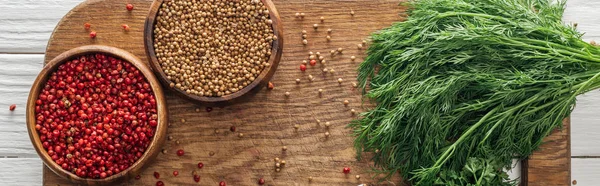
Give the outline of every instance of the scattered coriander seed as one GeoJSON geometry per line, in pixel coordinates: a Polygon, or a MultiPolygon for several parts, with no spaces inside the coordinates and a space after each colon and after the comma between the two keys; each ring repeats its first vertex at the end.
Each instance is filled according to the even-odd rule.
{"type": "Polygon", "coordinates": [[[343,48],[338,48],[337,51],[338,53],[342,53],[343,52],[343,48]]]}
{"type": "Polygon", "coordinates": [[[176,140],[176,144],[180,144],[180,141],[178,140],[176,140]]]}
{"type": "Polygon", "coordinates": [[[336,50],[331,50],[330,52],[331,56],[334,56],[336,54],[336,50]]]}
{"type": "Polygon", "coordinates": [[[315,56],[320,56],[322,54],[319,52],[314,53],[317,55],[315,56]]]}
{"type": "Polygon", "coordinates": [[[309,51],[309,56],[313,55],[315,54],[311,51],[309,51]]]}
{"type": "Polygon", "coordinates": [[[281,164],[279,163],[275,163],[275,167],[279,168],[280,166],[281,168],[281,164]]]}
{"type": "Polygon", "coordinates": [[[309,178],[308,176],[308,180],[310,183],[313,179],[313,177],[311,175],[309,178]]]}
{"type": "Polygon", "coordinates": [[[334,69],[330,69],[329,72],[329,73],[334,74],[335,72],[335,70],[334,69]]]}
{"type": "Polygon", "coordinates": [[[331,36],[329,35],[327,35],[326,38],[327,41],[331,41],[331,36]]]}
{"type": "Polygon", "coordinates": [[[277,157],[273,159],[275,160],[274,161],[278,163],[279,161],[280,163],[280,159],[277,157]]]}
{"type": "Polygon", "coordinates": [[[316,59],[315,55],[311,55],[310,54],[309,59],[312,60],[316,59]]]}
{"type": "Polygon", "coordinates": [[[381,150],[377,149],[376,148],[375,153],[379,153],[380,151],[381,150]]]}
{"type": "Polygon", "coordinates": [[[287,146],[283,146],[282,149],[282,151],[287,151],[287,146]]]}
{"type": "Polygon", "coordinates": [[[245,135],[243,133],[239,133],[238,136],[240,138],[241,138],[245,135]]]}
{"type": "Polygon", "coordinates": [[[319,96],[320,95],[323,93],[323,89],[318,89],[319,96]]]}
{"type": "Polygon", "coordinates": [[[320,60],[324,60],[324,56],[319,56],[318,59],[320,60]]]}
{"type": "Polygon", "coordinates": [[[354,17],[355,13],[352,9],[350,13],[352,17],[353,15],[354,17]]]}
{"type": "Polygon", "coordinates": [[[325,122],[324,126],[327,128],[329,128],[331,126],[330,122],[325,122]]]}
{"type": "Polygon", "coordinates": [[[300,13],[296,13],[295,16],[297,18],[301,17],[300,16],[300,13]]]}
{"type": "Polygon", "coordinates": [[[349,105],[349,100],[344,100],[343,103],[346,107],[347,106],[349,105]]]}
{"type": "Polygon", "coordinates": [[[307,35],[306,34],[302,34],[302,39],[307,39],[307,35]]]}
{"type": "Polygon", "coordinates": [[[355,56],[351,56],[351,60],[354,61],[355,61],[356,57],[355,56]]]}
{"type": "Polygon", "coordinates": [[[366,40],[362,40],[362,44],[365,45],[366,45],[367,41],[366,40]]]}
{"type": "Polygon", "coordinates": [[[299,84],[301,83],[301,80],[300,79],[296,79],[296,83],[299,84]]]}
{"type": "Polygon", "coordinates": [[[325,67],[323,70],[324,73],[327,73],[328,71],[327,67],[326,69],[325,67]]]}
{"type": "Polygon", "coordinates": [[[343,80],[342,78],[338,78],[338,83],[341,84],[342,84],[343,80]]]}
{"type": "Polygon", "coordinates": [[[274,89],[274,84],[271,82],[269,82],[268,85],[268,89],[270,90],[274,89]]]}
{"type": "Polygon", "coordinates": [[[352,85],[355,89],[356,88],[358,87],[357,83],[353,82],[352,85]]]}
{"type": "Polygon", "coordinates": [[[307,31],[306,30],[302,30],[302,34],[307,34],[307,31]]]}
{"type": "Polygon", "coordinates": [[[281,160],[281,162],[280,162],[283,167],[286,163],[286,161],[285,160],[281,160]]]}
{"type": "Polygon", "coordinates": [[[300,13],[300,17],[303,18],[304,18],[305,14],[306,13],[300,13]]]}
{"type": "Polygon", "coordinates": [[[324,17],[320,17],[321,22],[323,23],[325,20],[325,18],[324,17]]]}
{"type": "Polygon", "coordinates": [[[305,39],[302,40],[303,45],[307,45],[308,43],[309,42],[305,39]]]}
{"type": "Polygon", "coordinates": [[[272,25],[273,23],[274,22],[270,19],[269,18],[266,22],[267,24],[272,25]]]}
{"type": "Polygon", "coordinates": [[[303,60],[302,63],[304,65],[308,64],[307,63],[307,60],[303,60]]]}
{"type": "Polygon", "coordinates": [[[332,33],[332,29],[328,29],[327,31],[328,33],[332,33]]]}
{"type": "Polygon", "coordinates": [[[181,119],[181,122],[184,123],[187,121],[185,119],[181,119]]]}
{"type": "Polygon", "coordinates": [[[297,131],[300,127],[298,124],[295,124],[294,127],[297,131]]]}
{"type": "Polygon", "coordinates": [[[356,175],[355,177],[356,179],[360,179],[361,178],[360,175],[356,175]]]}
{"type": "Polygon", "coordinates": [[[311,75],[308,75],[309,82],[310,80],[312,82],[314,79],[315,78],[311,75]]]}
{"type": "Polygon", "coordinates": [[[324,59],[319,62],[323,65],[324,65],[328,62],[324,59]]]}
{"type": "Polygon", "coordinates": [[[214,156],[215,154],[215,152],[211,151],[209,152],[209,156],[214,156]]]}
{"type": "Polygon", "coordinates": [[[289,92],[285,92],[284,96],[285,95],[287,97],[288,97],[292,94],[289,92]]]}
{"type": "Polygon", "coordinates": [[[322,122],[318,119],[316,119],[317,124],[320,125],[321,123],[322,122]]]}
{"type": "Polygon", "coordinates": [[[173,139],[173,137],[172,136],[168,136],[168,139],[169,141],[173,139]]]}
{"type": "Polygon", "coordinates": [[[362,44],[358,44],[357,47],[359,50],[363,48],[363,45],[362,44]]]}
{"type": "Polygon", "coordinates": [[[219,134],[220,132],[220,130],[219,129],[215,129],[214,133],[215,131],[215,134],[219,134]]]}
{"type": "Polygon", "coordinates": [[[319,25],[318,24],[314,24],[313,26],[314,30],[317,30],[319,25]]]}
{"type": "Polygon", "coordinates": [[[276,168],[276,172],[280,172],[282,170],[280,168],[276,168]]]}
{"type": "Polygon", "coordinates": [[[329,137],[330,135],[330,133],[329,132],[325,132],[325,137],[329,137]]]}
{"type": "Polygon", "coordinates": [[[195,110],[196,112],[200,112],[200,108],[196,108],[195,110]]]}
{"type": "Polygon", "coordinates": [[[351,109],[350,111],[352,115],[356,114],[356,110],[355,109],[351,109]]]}
{"type": "Polygon", "coordinates": [[[167,153],[167,150],[166,149],[162,149],[162,153],[165,154],[167,153]]]}

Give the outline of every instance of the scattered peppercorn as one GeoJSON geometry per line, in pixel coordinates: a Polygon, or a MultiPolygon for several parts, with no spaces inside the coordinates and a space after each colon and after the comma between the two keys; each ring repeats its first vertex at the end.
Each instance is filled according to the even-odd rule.
{"type": "Polygon", "coordinates": [[[270,90],[274,89],[274,84],[271,82],[269,82],[268,85],[268,89],[270,90]]]}
{"type": "Polygon", "coordinates": [[[307,68],[306,65],[302,64],[301,66],[300,64],[300,70],[304,72],[304,70],[305,72],[307,68]]]}
{"type": "Polygon", "coordinates": [[[302,30],[302,34],[307,34],[307,31],[306,30],[302,30]]]}
{"type": "Polygon", "coordinates": [[[202,162],[199,162],[197,165],[199,169],[202,169],[204,165],[202,162]]]}
{"type": "Polygon", "coordinates": [[[348,167],[344,167],[343,170],[344,175],[345,174],[349,174],[350,172],[350,168],[348,167]]]}
{"type": "Polygon", "coordinates": [[[162,153],[165,154],[167,153],[167,150],[166,149],[162,149],[162,153]]]}
{"type": "Polygon", "coordinates": [[[209,112],[210,112],[214,109],[211,107],[206,107],[206,111],[209,112]]]}
{"type": "Polygon", "coordinates": [[[84,26],[85,30],[90,30],[91,28],[91,24],[89,23],[84,23],[84,26]]]}
{"type": "Polygon", "coordinates": [[[302,63],[303,64],[305,65],[309,62],[307,60],[303,60],[302,63]]]}
{"type": "Polygon", "coordinates": [[[129,31],[130,29],[130,28],[127,24],[123,24],[121,25],[124,31],[129,31]]]}
{"type": "Polygon", "coordinates": [[[198,175],[193,175],[193,178],[195,182],[199,182],[200,180],[200,176],[198,175]]]}
{"type": "Polygon", "coordinates": [[[156,184],[156,186],[164,186],[164,183],[161,181],[157,181],[156,184]]]}
{"type": "Polygon", "coordinates": [[[324,65],[328,62],[324,59],[319,62],[323,65],[324,65]]]}
{"type": "Polygon", "coordinates": [[[179,172],[177,171],[173,171],[173,176],[175,176],[175,177],[179,175],[179,172]]]}
{"type": "Polygon", "coordinates": [[[226,186],[226,182],[225,181],[221,181],[219,184],[219,186],[226,186]]]}
{"type": "Polygon", "coordinates": [[[326,69],[325,67],[323,70],[324,73],[327,73],[328,71],[327,67],[326,69]]]}
{"type": "Polygon", "coordinates": [[[260,185],[266,184],[265,183],[265,182],[264,178],[259,178],[258,183],[260,185]]]}
{"type": "Polygon", "coordinates": [[[134,178],[137,180],[141,179],[141,177],[142,176],[138,175],[134,178]]]}
{"type": "Polygon", "coordinates": [[[126,4],[126,8],[128,11],[132,11],[134,8],[133,4],[126,4]]]}
{"type": "Polygon", "coordinates": [[[93,32],[90,32],[89,36],[91,37],[89,38],[95,39],[97,35],[98,34],[94,31],[92,31],[93,32]]]}
{"type": "Polygon", "coordinates": [[[158,172],[154,172],[154,176],[157,180],[158,179],[160,178],[160,174],[158,172]]]}
{"type": "Polygon", "coordinates": [[[334,69],[330,69],[329,71],[332,75],[333,73],[334,75],[335,71],[334,69]]]}
{"type": "Polygon", "coordinates": [[[309,82],[310,80],[312,82],[314,79],[315,78],[311,75],[308,75],[309,82]]]}
{"type": "Polygon", "coordinates": [[[16,108],[16,104],[13,104],[9,106],[9,110],[12,111],[14,111],[16,108]]]}
{"type": "Polygon", "coordinates": [[[175,153],[179,156],[183,156],[185,153],[183,152],[185,151],[181,149],[179,150],[175,153]]]}
{"type": "Polygon", "coordinates": [[[300,13],[296,13],[295,16],[297,18],[301,17],[300,16],[300,13]]]}
{"type": "Polygon", "coordinates": [[[176,144],[180,144],[180,141],[178,140],[176,140],[176,144]]]}

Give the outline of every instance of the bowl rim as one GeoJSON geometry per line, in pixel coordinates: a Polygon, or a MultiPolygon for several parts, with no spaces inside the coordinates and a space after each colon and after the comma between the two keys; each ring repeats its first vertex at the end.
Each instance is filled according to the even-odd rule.
{"type": "Polygon", "coordinates": [[[171,81],[166,78],[167,77],[157,59],[154,46],[154,27],[158,13],[158,11],[164,0],[155,0],[152,5],[145,23],[144,30],[144,43],[147,56],[151,67],[161,83],[170,90],[171,90],[181,97],[208,106],[222,106],[240,102],[250,97],[268,84],[277,69],[283,53],[283,30],[281,18],[275,6],[271,0],[261,0],[269,11],[270,18],[273,22],[272,25],[272,29],[277,39],[272,42],[272,48],[271,55],[268,62],[270,65],[264,69],[262,71],[249,85],[234,93],[219,97],[210,97],[188,94],[182,90],[170,86],[171,81]]]}
{"type": "Polygon", "coordinates": [[[72,182],[91,185],[100,185],[120,181],[134,177],[158,155],[160,148],[164,143],[166,137],[168,117],[168,113],[166,107],[166,102],[162,88],[160,84],[148,66],[144,63],[136,56],[124,50],[114,47],[99,45],[86,45],[71,49],[59,55],[46,64],[36,78],[33,84],[28,97],[26,112],[26,121],[29,137],[37,153],[42,159],[45,165],[51,170],[61,177],[68,179],[72,182]],[[40,137],[35,128],[36,123],[35,114],[35,103],[38,98],[41,91],[52,73],[56,71],[58,67],[74,57],[80,56],[93,53],[102,53],[119,58],[132,64],[142,73],[152,88],[155,98],[158,118],[154,136],[148,147],[144,153],[136,162],[126,169],[109,177],[102,179],[82,178],[64,169],[54,162],[43,147],[41,142],[40,137]]]}

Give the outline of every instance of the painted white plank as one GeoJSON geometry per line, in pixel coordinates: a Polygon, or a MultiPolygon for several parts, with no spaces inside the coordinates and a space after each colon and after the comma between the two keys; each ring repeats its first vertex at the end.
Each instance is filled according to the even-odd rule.
{"type": "Polygon", "coordinates": [[[0,158],[0,185],[7,186],[25,186],[42,185],[42,161],[38,158],[0,158]]]}
{"type": "Polygon", "coordinates": [[[36,54],[16,55],[0,54],[0,142],[0,156],[36,157],[38,157],[29,140],[25,122],[25,107],[29,91],[34,80],[42,67],[43,59],[43,55],[36,54]],[[9,111],[9,105],[16,103],[17,107],[15,111],[9,111]]]}
{"type": "Polygon", "coordinates": [[[600,182],[600,168],[600,159],[596,158],[587,159],[573,158],[572,161],[572,172],[571,176],[572,180],[577,182],[572,182],[574,186],[597,186],[600,182]]]}
{"type": "Polygon", "coordinates": [[[43,53],[46,47],[47,41],[59,20],[70,10],[84,0],[0,0],[0,53],[43,53]]]}
{"type": "MultiPolygon", "coordinates": [[[[596,145],[600,142],[600,91],[594,91],[578,97],[577,106],[572,114],[571,137],[571,148],[572,156],[596,156],[600,155],[600,146],[596,145]]],[[[567,8],[563,19],[565,23],[578,23],[578,30],[585,33],[584,40],[589,41],[600,41],[600,14],[597,10],[600,6],[600,1],[580,0],[567,0],[567,8]]],[[[572,169],[576,169],[574,165],[572,169]]]]}

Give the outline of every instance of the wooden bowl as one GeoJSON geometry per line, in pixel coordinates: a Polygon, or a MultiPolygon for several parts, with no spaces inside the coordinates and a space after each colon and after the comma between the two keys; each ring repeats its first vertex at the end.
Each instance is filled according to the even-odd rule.
{"type": "MultiPolygon", "coordinates": [[[[272,27],[275,35],[278,39],[273,42],[271,55],[269,60],[270,66],[266,67],[255,79],[252,83],[235,93],[219,97],[211,97],[199,96],[191,94],[187,94],[186,92],[176,88],[171,88],[177,95],[195,102],[208,106],[223,106],[243,101],[255,94],[261,89],[266,86],[276,71],[282,55],[283,43],[283,31],[281,19],[277,10],[271,0],[261,0],[269,11],[271,20],[273,21],[272,27]]],[[[163,2],[163,0],[155,0],[151,6],[149,14],[145,23],[144,36],[145,47],[147,55],[150,61],[150,64],[158,78],[162,82],[165,87],[170,87],[171,81],[167,79],[167,76],[162,69],[155,54],[154,41],[154,27],[157,14],[159,9],[163,2]]]]}
{"type": "Polygon", "coordinates": [[[119,181],[120,182],[137,176],[145,165],[152,161],[160,151],[166,137],[168,117],[167,114],[166,103],[162,89],[158,81],[148,66],[138,58],[132,54],[120,49],[112,47],[96,45],[89,45],[72,49],[61,54],[46,64],[34,82],[28,98],[26,114],[27,120],[27,127],[30,139],[35,149],[47,167],[58,175],[75,183],[87,185],[105,185],[119,181]],[[143,155],[132,165],[127,169],[119,173],[103,179],[98,179],[82,178],[68,171],[63,170],[58,164],[54,162],[43,147],[39,136],[35,128],[36,123],[35,112],[35,103],[38,98],[40,92],[45,85],[52,72],[56,71],[59,66],[68,60],[91,53],[103,53],[129,62],[139,69],[141,73],[145,76],[154,93],[156,101],[158,118],[158,122],[153,139],[143,155]]]}

